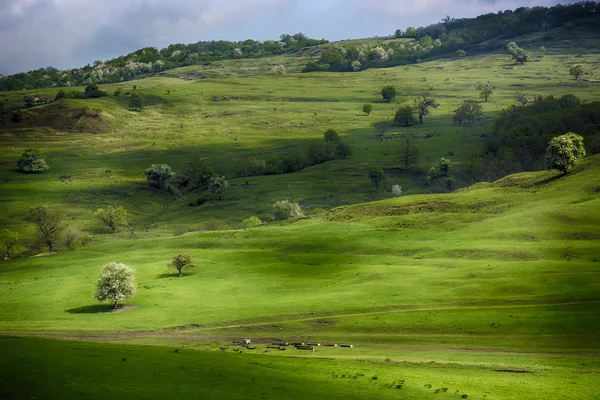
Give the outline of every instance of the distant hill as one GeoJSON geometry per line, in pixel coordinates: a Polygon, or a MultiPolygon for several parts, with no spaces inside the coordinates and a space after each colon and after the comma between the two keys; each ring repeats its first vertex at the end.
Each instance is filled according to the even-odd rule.
{"type": "MultiPolygon", "coordinates": [[[[320,58],[313,60],[307,59],[304,71],[358,71],[370,68],[389,67],[414,63],[461,50],[465,50],[469,54],[483,53],[502,49],[508,41],[523,37],[526,44],[553,42],[560,39],[569,47],[572,41],[586,40],[588,31],[600,31],[600,6],[597,2],[588,1],[567,5],[559,5],[552,7],[525,7],[481,15],[475,18],[444,18],[441,22],[425,27],[409,27],[404,31],[398,29],[392,37],[342,41],[329,45],[327,40],[314,40],[301,33],[293,35],[281,35],[280,40],[264,41],[247,40],[239,42],[219,41],[202,41],[191,44],[173,44],[161,50],[153,47],[143,48],[129,54],[106,61],[98,60],[81,68],[61,70],[51,67],[0,77],[0,91],[54,87],[76,86],[122,82],[184,66],[209,64],[215,61],[254,58],[262,58],[285,54],[305,55],[320,58]]],[[[588,45],[596,48],[595,42],[588,45]]]]}

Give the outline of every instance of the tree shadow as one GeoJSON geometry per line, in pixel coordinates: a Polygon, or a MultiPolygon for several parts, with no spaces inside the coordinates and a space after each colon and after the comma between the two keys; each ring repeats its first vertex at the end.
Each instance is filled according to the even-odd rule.
{"type": "Polygon", "coordinates": [[[545,185],[564,177],[566,176],[568,176],[561,173],[558,174],[534,183],[534,186],[540,186],[545,185]]]}
{"type": "Polygon", "coordinates": [[[157,279],[175,278],[179,279],[183,279],[186,277],[194,275],[194,273],[190,271],[185,271],[184,269],[183,276],[179,276],[177,271],[172,272],[168,272],[162,273],[156,276],[157,279]]]}
{"type": "Polygon", "coordinates": [[[103,304],[94,304],[96,305],[91,305],[73,308],[65,311],[71,314],[86,314],[105,313],[112,312],[113,308],[111,305],[103,304]]]}

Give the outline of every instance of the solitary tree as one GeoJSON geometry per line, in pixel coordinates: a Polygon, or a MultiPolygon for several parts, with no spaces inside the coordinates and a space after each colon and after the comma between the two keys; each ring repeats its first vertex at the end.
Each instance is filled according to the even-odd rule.
{"type": "Polygon", "coordinates": [[[404,126],[408,126],[412,125],[417,122],[416,116],[416,112],[415,108],[409,105],[406,105],[399,108],[395,115],[394,120],[394,125],[404,126]]]}
{"type": "Polygon", "coordinates": [[[555,137],[551,140],[547,149],[547,160],[548,166],[552,169],[556,169],[560,171],[565,175],[567,174],[569,168],[573,167],[582,159],[586,156],[586,153],[582,136],[571,132],[555,137]]]}
{"type": "Polygon", "coordinates": [[[130,95],[129,104],[129,108],[136,110],[134,111],[139,111],[144,105],[144,99],[141,93],[137,92],[135,92],[130,95]]]}
{"type": "Polygon", "coordinates": [[[377,191],[379,191],[379,188],[382,181],[384,181],[385,177],[385,173],[381,167],[372,167],[370,170],[368,175],[371,182],[376,188],[377,191]]]}
{"type": "Polygon", "coordinates": [[[49,167],[45,159],[39,156],[37,150],[33,149],[27,149],[22,155],[17,164],[18,170],[22,172],[29,173],[38,173],[43,172],[49,169],[49,167]]]}
{"type": "Polygon", "coordinates": [[[401,186],[397,185],[393,185],[391,189],[392,195],[394,198],[399,197],[402,195],[402,190],[401,186]]]}
{"type": "Polygon", "coordinates": [[[489,82],[486,84],[479,84],[477,85],[477,89],[479,92],[481,98],[486,102],[488,101],[489,97],[491,97],[495,88],[495,86],[489,82]]]}
{"type": "Polygon", "coordinates": [[[382,88],[381,93],[382,96],[385,101],[390,102],[395,99],[397,93],[396,89],[392,86],[386,86],[382,88]]]}
{"type": "Polygon", "coordinates": [[[519,63],[522,64],[528,61],[528,55],[527,51],[521,48],[514,42],[511,42],[507,44],[507,49],[512,58],[515,62],[515,63],[519,63]]]}
{"type": "Polygon", "coordinates": [[[463,50],[458,50],[456,53],[459,58],[462,59],[466,57],[467,55],[467,51],[463,50]]]}
{"type": "Polygon", "coordinates": [[[582,65],[577,65],[572,67],[571,67],[569,72],[571,76],[573,76],[575,80],[578,80],[580,76],[584,73],[584,70],[582,65]]]}
{"type": "Polygon", "coordinates": [[[135,273],[134,269],[122,263],[110,262],[104,266],[95,284],[95,289],[93,297],[102,302],[108,301],[112,302],[114,310],[118,307],[118,303],[130,298],[136,293],[135,273]]]}
{"type": "Polygon", "coordinates": [[[423,122],[423,117],[430,114],[430,109],[439,107],[440,104],[433,98],[426,95],[417,97],[414,101],[414,103],[417,115],[419,119],[419,123],[422,124],[423,122]]]}
{"type": "Polygon", "coordinates": [[[427,182],[436,181],[440,178],[446,178],[450,177],[451,161],[442,157],[438,162],[438,164],[431,167],[428,173],[427,182]]]}
{"type": "Polygon", "coordinates": [[[208,186],[208,191],[213,195],[219,200],[222,200],[224,192],[229,186],[229,185],[224,176],[214,176],[209,179],[208,186]]]}
{"type": "Polygon", "coordinates": [[[98,208],[94,214],[97,217],[103,221],[107,226],[111,228],[113,233],[115,233],[118,226],[121,225],[127,225],[127,212],[122,206],[114,207],[109,205],[106,209],[98,208]]]}
{"type": "Polygon", "coordinates": [[[175,174],[170,167],[166,164],[152,164],[151,167],[145,170],[144,173],[150,185],[155,187],[161,190],[165,190],[167,186],[172,180],[174,178],[175,174]]]}
{"type": "Polygon", "coordinates": [[[14,232],[8,229],[2,229],[0,232],[0,259],[8,260],[17,257],[22,254],[25,250],[25,248],[19,245],[18,242],[20,236],[18,232],[14,232]]]}
{"type": "Polygon", "coordinates": [[[288,200],[282,200],[275,203],[273,208],[274,214],[276,220],[283,220],[300,218],[304,216],[304,215],[300,206],[297,202],[291,202],[288,200]]]}
{"type": "Polygon", "coordinates": [[[395,32],[395,37],[397,38],[401,38],[403,35],[403,33],[401,29],[397,29],[395,32]]]}
{"type": "Polygon", "coordinates": [[[336,143],[340,141],[339,135],[336,131],[332,129],[328,129],[327,132],[326,130],[323,137],[326,142],[336,142],[336,143]]]}
{"type": "Polygon", "coordinates": [[[362,109],[365,114],[370,115],[371,111],[372,113],[372,108],[373,108],[372,104],[368,103],[366,104],[364,104],[362,109]]]}
{"type": "Polygon", "coordinates": [[[29,210],[31,219],[37,226],[40,237],[48,248],[50,252],[54,252],[54,247],[59,238],[61,233],[65,228],[64,218],[62,212],[56,209],[51,209],[47,206],[39,205],[29,210]]]}
{"type": "Polygon", "coordinates": [[[455,113],[452,120],[460,126],[465,121],[470,123],[480,117],[483,113],[481,104],[473,100],[464,100],[461,104],[455,111],[455,113]]]}
{"type": "Polygon", "coordinates": [[[417,163],[419,156],[419,151],[417,147],[411,142],[410,138],[407,138],[401,151],[400,157],[400,161],[402,165],[405,170],[409,170],[413,165],[417,163]]]}
{"type": "Polygon", "coordinates": [[[171,268],[177,269],[180,277],[183,275],[182,270],[185,268],[192,268],[195,266],[192,257],[187,254],[180,254],[172,258],[172,262],[167,265],[170,269],[171,268]]]}

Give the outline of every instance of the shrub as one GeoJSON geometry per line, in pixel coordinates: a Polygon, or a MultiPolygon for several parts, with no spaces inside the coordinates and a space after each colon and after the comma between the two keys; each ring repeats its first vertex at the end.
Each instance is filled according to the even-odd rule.
{"type": "Polygon", "coordinates": [[[117,97],[121,95],[122,92],[121,89],[118,89],[114,91],[113,95],[117,97]]]}
{"type": "Polygon", "coordinates": [[[324,141],[329,142],[336,142],[336,143],[340,141],[339,135],[336,131],[332,129],[328,129],[324,134],[324,141]]]}
{"type": "Polygon", "coordinates": [[[109,205],[106,209],[98,208],[94,214],[94,215],[100,219],[109,227],[110,227],[113,233],[116,233],[116,230],[119,225],[127,225],[127,212],[122,206],[114,207],[109,205]]]}
{"type": "Polygon", "coordinates": [[[18,244],[20,236],[18,232],[14,232],[8,229],[2,229],[0,232],[0,259],[4,260],[8,260],[20,256],[26,249],[18,244]]]}
{"type": "Polygon", "coordinates": [[[416,117],[416,112],[415,108],[409,105],[404,106],[399,108],[395,115],[394,120],[394,125],[405,126],[409,126],[415,124],[417,120],[416,117]]]}
{"type": "Polygon", "coordinates": [[[219,176],[214,176],[209,179],[208,186],[208,192],[212,194],[217,200],[222,200],[224,191],[229,187],[229,185],[224,176],[217,177],[219,176]]]}
{"type": "Polygon", "coordinates": [[[55,100],[57,101],[66,97],[66,94],[64,90],[59,90],[55,96],[55,100]]]}
{"type": "Polygon", "coordinates": [[[113,303],[113,308],[117,309],[118,303],[130,298],[136,293],[135,273],[134,269],[122,263],[110,262],[104,266],[95,284],[95,289],[93,297],[102,302],[109,301],[113,303]]]}
{"type": "Polygon", "coordinates": [[[135,92],[130,95],[129,104],[129,108],[138,111],[142,109],[144,105],[144,99],[141,93],[135,92]]]}
{"type": "Polygon", "coordinates": [[[303,217],[304,215],[300,206],[297,202],[291,202],[288,200],[282,200],[275,203],[273,207],[275,219],[280,220],[295,219],[303,217]]]}
{"type": "Polygon", "coordinates": [[[16,110],[14,110],[11,115],[11,119],[14,123],[18,123],[22,121],[23,119],[23,114],[20,108],[16,110]]]}
{"type": "Polygon", "coordinates": [[[368,174],[369,178],[372,183],[376,188],[377,192],[378,190],[379,192],[380,184],[385,178],[385,173],[381,167],[372,167],[369,172],[368,174]]]}
{"type": "Polygon", "coordinates": [[[242,224],[243,228],[249,228],[263,224],[262,223],[262,222],[258,217],[254,216],[251,217],[243,221],[242,224]]]}
{"type": "Polygon", "coordinates": [[[393,198],[400,197],[402,194],[402,190],[401,186],[397,185],[393,185],[391,190],[393,198]]]}
{"type": "Polygon", "coordinates": [[[90,98],[97,98],[101,97],[108,96],[108,93],[99,89],[97,84],[93,84],[89,85],[85,88],[84,93],[85,97],[90,98]]]}
{"type": "Polygon", "coordinates": [[[364,104],[362,109],[365,114],[370,115],[370,112],[371,114],[373,108],[372,104],[368,103],[366,104],[364,104]]]}
{"type": "Polygon", "coordinates": [[[144,173],[147,179],[151,186],[155,187],[161,190],[165,190],[168,184],[172,181],[175,176],[175,174],[170,167],[166,164],[153,164],[150,168],[146,169],[144,173]]]}
{"type": "Polygon", "coordinates": [[[37,150],[33,149],[27,149],[22,155],[17,164],[19,171],[27,173],[38,173],[43,172],[49,169],[48,165],[44,158],[39,157],[37,150]]]}

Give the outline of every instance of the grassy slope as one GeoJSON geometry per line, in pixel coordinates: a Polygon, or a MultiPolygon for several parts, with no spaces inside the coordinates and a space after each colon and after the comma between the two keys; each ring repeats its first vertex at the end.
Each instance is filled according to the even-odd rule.
{"type": "MultiPolygon", "coordinates": [[[[548,56],[524,66],[512,66],[503,54],[459,60],[448,60],[396,68],[344,74],[318,73],[277,77],[267,76],[191,81],[172,78],[149,78],[137,84],[153,104],[139,114],[126,109],[127,98],[110,97],[97,100],[68,100],[59,111],[58,104],[26,110],[26,122],[15,127],[4,115],[0,163],[2,213],[0,223],[25,233],[28,228],[25,222],[26,210],[41,201],[54,205],[69,204],[69,213],[75,227],[96,234],[107,232],[91,215],[95,208],[110,203],[123,204],[132,214],[130,222],[138,237],[171,233],[178,227],[193,230],[208,219],[217,218],[236,223],[252,215],[269,218],[274,201],[284,198],[299,200],[307,209],[368,201],[388,195],[375,193],[366,176],[370,164],[388,167],[389,184],[400,184],[406,194],[424,192],[423,177],[399,171],[397,159],[404,135],[413,134],[421,137],[436,132],[432,138],[416,140],[423,156],[419,167],[424,171],[441,156],[450,156],[457,169],[469,144],[477,145],[491,128],[492,119],[470,127],[456,127],[449,124],[452,111],[463,98],[476,98],[475,83],[491,80],[499,87],[491,102],[483,105],[488,118],[513,102],[514,91],[520,90],[530,95],[574,93],[589,101],[600,98],[596,83],[574,82],[568,75],[568,67],[575,62],[584,62],[593,74],[600,60],[595,54],[582,57],[548,56]],[[191,198],[176,199],[148,191],[141,172],[151,164],[165,162],[178,169],[191,154],[198,154],[229,178],[251,157],[263,158],[305,149],[308,140],[317,138],[329,127],[337,129],[356,150],[353,157],[310,168],[300,173],[279,176],[230,179],[232,186],[224,202],[193,209],[186,207],[191,198]],[[431,90],[442,104],[422,126],[411,128],[390,128],[389,123],[398,104],[377,103],[369,118],[360,112],[362,102],[377,101],[377,92],[384,84],[393,84],[401,90],[396,103],[406,102],[426,90],[431,90]],[[52,169],[44,175],[28,176],[15,173],[13,168],[20,153],[28,147],[38,147],[47,157],[52,169]],[[79,132],[81,122],[62,118],[62,112],[74,116],[83,107],[101,110],[100,119],[85,117],[85,129],[101,133],[79,132]],[[383,128],[389,140],[379,141],[374,138],[383,128]],[[214,97],[228,97],[230,101],[210,101],[214,97]],[[72,176],[72,180],[60,181],[62,175],[72,176]]],[[[23,93],[12,93],[12,104],[20,103],[23,93]]],[[[109,235],[98,235],[97,240],[109,240],[109,235]]],[[[120,86],[131,91],[129,83],[120,86]]],[[[106,88],[110,93],[117,85],[106,88]]]]}

